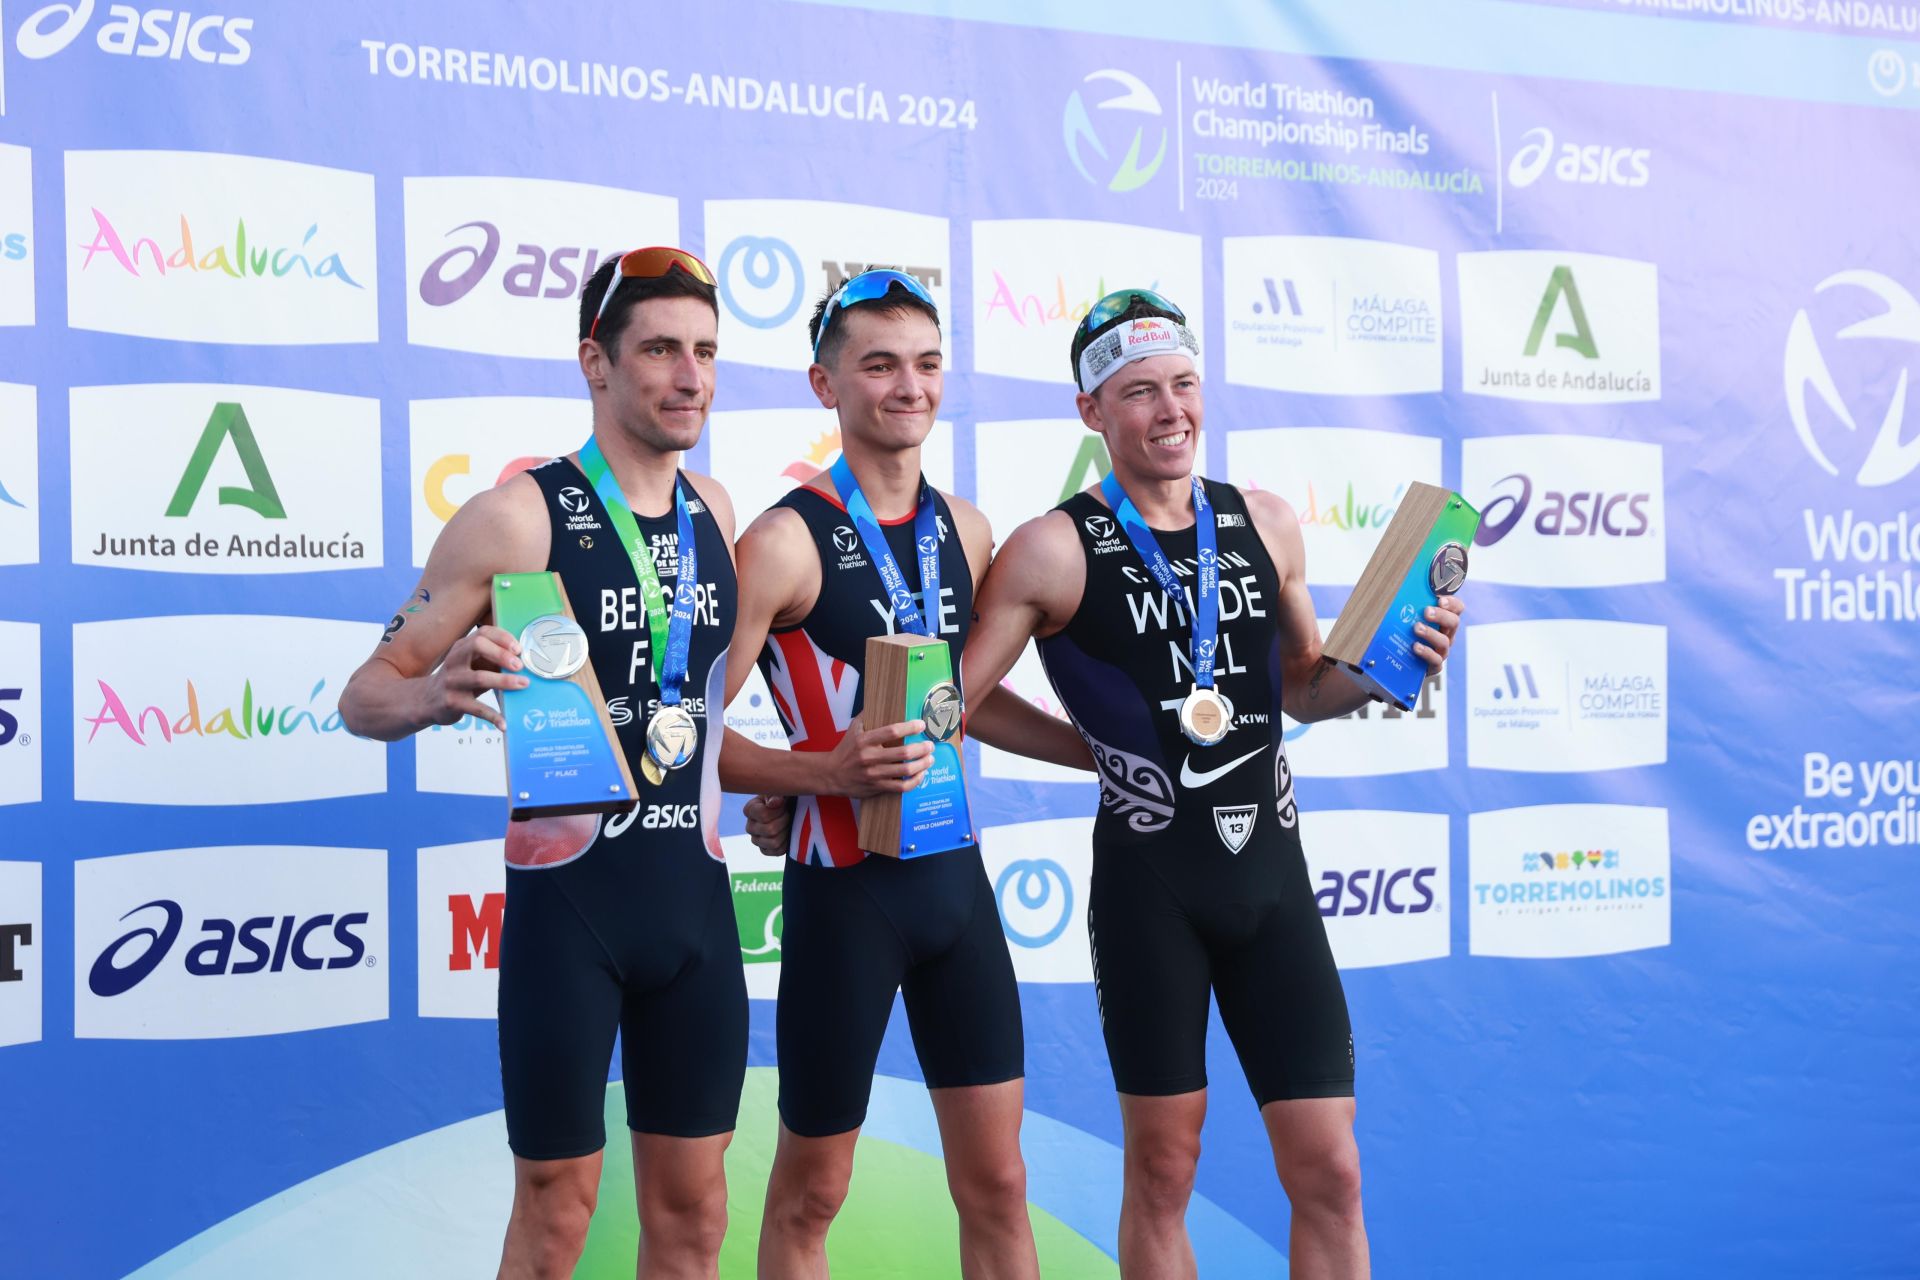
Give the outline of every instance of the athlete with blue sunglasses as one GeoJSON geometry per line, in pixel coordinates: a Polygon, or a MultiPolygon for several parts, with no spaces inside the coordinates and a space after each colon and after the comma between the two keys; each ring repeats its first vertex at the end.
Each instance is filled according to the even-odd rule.
{"type": "MultiPolygon", "coordinates": [[[[945,639],[958,670],[993,543],[988,522],[970,502],[934,490],[922,476],[920,450],[937,417],[943,386],[940,314],[922,282],[900,271],[874,270],[855,276],[822,300],[812,321],[811,389],[838,416],[843,458],[797,487],[749,527],[738,542],[740,604],[727,680],[730,701],[758,659],[793,749],[769,750],[730,732],[719,765],[726,790],[792,796],[790,834],[772,851],[786,853],[778,1030],[781,1128],[761,1227],[760,1275],[782,1279],[826,1275],[826,1234],[845,1196],[880,1046],[897,992],[903,996],[916,1052],[939,1122],[950,1190],[959,1213],[962,1272],[969,1276],[1037,1277],[1019,1138],[1023,1101],[1024,1048],[1017,988],[998,909],[977,845],[910,859],[866,855],[855,840],[859,799],[918,785],[932,755],[931,743],[903,744],[922,722],[865,726],[861,677],[867,638],[905,629],[945,639]],[[881,566],[890,562],[909,590],[897,599],[883,585],[881,566]]],[[[997,699],[992,711],[968,718],[966,732],[1003,748],[1090,769],[1086,747],[1070,727],[1018,699],[997,699]]]]}

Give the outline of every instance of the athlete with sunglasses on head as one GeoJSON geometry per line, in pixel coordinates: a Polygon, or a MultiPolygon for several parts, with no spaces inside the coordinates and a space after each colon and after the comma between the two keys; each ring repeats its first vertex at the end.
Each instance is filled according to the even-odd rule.
{"type": "MultiPolygon", "coordinates": [[[[1353,1050],[1347,1007],[1305,866],[1280,717],[1320,721],[1361,707],[1369,695],[1321,659],[1322,643],[1306,582],[1303,540],[1294,510],[1272,492],[1240,490],[1193,474],[1203,414],[1198,345],[1179,307],[1150,290],[1124,290],[1101,299],[1076,328],[1070,354],[1082,422],[1103,437],[1113,465],[1109,477],[1014,532],[983,587],[963,674],[978,715],[1009,699],[989,695],[1032,637],[1058,696],[1098,761],[1102,795],[1094,830],[1089,922],[1097,996],[1125,1128],[1125,1165],[1119,1260],[1124,1277],[1193,1277],[1196,1265],[1185,1227],[1206,1107],[1205,1046],[1210,996],[1215,1000],[1261,1111],[1292,1214],[1289,1266],[1296,1277],[1364,1276],[1369,1268],[1353,1128],[1353,1050]]],[[[1458,627],[1459,601],[1447,595],[1417,628],[1416,653],[1438,670],[1458,627]]]]}
{"type": "Polygon", "coordinates": [[[600,1182],[608,1060],[619,1032],[641,1233],[638,1276],[714,1276],[727,1218],[723,1156],[736,1121],[746,1062],[747,1003],[732,896],[714,827],[723,658],[736,620],[732,505],[715,480],[678,470],[682,452],[698,442],[714,395],[718,321],[713,277],[702,261],[676,248],[637,249],[596,269],[581,295],[578,358],[591,398],[591,434],[579,451],[537,467],[467,501],[439,535],[413,597],[343,693],[339,708],[353,733],[390,741],[471,715],[506,728],[486,692],[528,686],[518,639],[488,623],[494,574],[548,570],[562,578],[603,694],[637,710],[616,732],[640,783],[638,812],[510,822],[506,838],[507,894],[499,952],[499,1041],[509,1145],[515,1154],[515,1191],[499,1274],[509,1277],[571,1275],[583,1249],[600,1182]],[[649,810],[673,821],[642,821],[649,810]]]}
{"type": "MultiPolygon", "coordinates": [[[[728,733],[720,774],[728,790],[794,796],[783,888],[782,964],[777,1019],[781,1128],[762,1221],[759,1269],[770,1280],[827,1275],[825,1236],[845,1197],[878,1053],[896,994],[904,996],[912,1038],[939,1123],[950,1190],[959,1213],[961,1270],[968,1277],[1032,1277],[1038,1274],[1019,1142],[1025,1049],[1017,990],[999,914],[977,845],[909,859],[866,855],[855,843],[858,799],[917,786],[932,757],[932,743],[903,744],[923,723],[864,724],[861,677],[867,638],[906,629],[946,640],[957,672],[993,544],[988,522],[971,503],[934,490],[922,476],[920,451],[937,418],[944,376],[938,311],[926,289],[909,274],[880,270],[854,276],[820,303],[813,319],[810,383],[821,404],[838,412],[843,455],[754,521],[739,541],[740,608],[727,695],[738,692],[757,654],[793,749],[782,753],[728,733]],[[892,599],[881,573],[898,572],[908,598],[892,599]]],[[[1017,699],[998,699],[992,711],[968,718],[966,732],[999,746],[1086,769],[1092,762],[1072,728],[1017,699]]]]}

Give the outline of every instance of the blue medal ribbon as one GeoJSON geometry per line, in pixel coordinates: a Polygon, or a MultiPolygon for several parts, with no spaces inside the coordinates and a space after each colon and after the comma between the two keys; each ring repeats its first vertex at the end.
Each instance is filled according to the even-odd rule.
{"type": "MultiPolygon", "coordinates": [[[[1203,482],[1197,475],[1191,478],[1197,548],[1197,580],[1193,599],[1190,662],[1196,687],[1212,690],[1217,647],[1219,608],[1217,532],[1203,482]]],[[[1180,606],[1188,605],[1188,598],[1173,567],[1154,534],[1123,489],[1116,473],[1110,472],[1102,481],[1101,492],[1158,586],[1180,606]]]]}
{"type": "Polygon", "coordinates": [[[638,579],[644,612],[650,629],[650,657],[662,707],[675,706],[682,700],[682,687],[687,676],[698,579],[697,546],[683,478],[676,474],[674,494],[677,523],[677,573],[671,601],[666,597],[652,555],[638,528],[637,521],[595,438],[591,438],[579,451],[581,467],[607,511],[638,579]]]}
{"type": "Polygon", "coordinates": [[[887,542],[878,519],[862,492],[843,453],[829,470],[844,505],[882,581],[899,629],[935,638],[940,586],[940,540],[933,491],[922,478],[919,503],[914,518],[914,531],[925,609],[916,601],[887,542]]]}

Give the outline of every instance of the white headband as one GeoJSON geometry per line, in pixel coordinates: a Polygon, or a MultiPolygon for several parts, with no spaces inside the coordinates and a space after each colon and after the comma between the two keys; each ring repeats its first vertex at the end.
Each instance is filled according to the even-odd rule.
{"type": "Polygon", "coordinates": [[[1186,325],[1168,318],[1148,316],[1125,322],[1099,336],[1082,351],[1078,367],[1081,390],[1089,394],[1128,363],[1156,355],[1188,353],[1198,370],[1199,349],[1196,337],[1186,325]]]}

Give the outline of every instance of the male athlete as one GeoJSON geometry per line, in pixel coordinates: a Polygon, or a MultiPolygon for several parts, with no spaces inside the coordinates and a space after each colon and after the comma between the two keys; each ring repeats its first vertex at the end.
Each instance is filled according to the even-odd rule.
{"type": "MultiPolygon", "coordinates": [[[[1155,293],[1134,289],[1102,298],[1079,325],[1070,348],[1082,421],[1106,441],[1112,476],[1014,532],[986,578],[965,662],[965,685],[981,716],[1005,699],[988,696],[1033,636],[1060,699],[1098,761],[1103,800],[1095,824],[1089,931],[1104,1034],[1122,1108],[1126,1147],[1119,1264],[1126,1277],[1193,1277],[1196,1265],[1185,1227],[1206,1105],[1205,1040],[1211,991],[1261,1110],[1292,1213],[1289,1267],[1295,1277],[1354,1277],[1368,1273],[1354,1120],[1352,1040],[1347,1008],[1305,867],[1280,714],[1311,722],[1345,714],[1369,700],[1361,687],[1323,662],[1296,514],[1276,495],[1199,479],[1193,473],[1203,412],[1196,343],[1180,309],[1155,293]]],[[[1418,624],[1415,652],[1437,670],[1457,628],[1461,605],[1449,595],[1418,624]]]]}
{"type": "Polygon", "coordinates": [[[515,1155],[515,1193],[499,1275],[570,1277],[584,1245],[601,1173],[605,1084],[615,1032],[619,1032],[640,1219],[640,1277],[714,1277],[727,1215],[723,1159],[735,1122],[746,1063],[747,1001],[731,895],[714,828],[720,695],[736,600],[730,501],[714,480],[678,471],[679,455],[698,441],[714,394],[717,315],[713,278],[703,262],[678,249],[644,248],[602,265],[581,294],[578,358],[592,398],[591,436],[577,453],[549,462],[470,499],[440,533],[414,596],[343,693],[341,711],[352,732],[389,741],[470,715],[507,727],[483,692],[528,687],[519,639],[487,623],[494,574],[548,570],[560,575],[640,792],[635,813],[511,822],[506,836],[507,888],[499,971],[499,1039],[509,1144],[515,1155]],[[653,739],[691,725],[698,741],[689,761],[653,739]]]}
{"type": "MultiPolygon", "coordinates": [[[[854,277],[820,303],[810,327],[816,350],[809,380],[821,404],[838,412],[843,462],[807,480],[752,524],[739,541],[740,608],[726,694],[737,694],[757,653],[793,750],[781,753],[729,733],[720,768],[727,791],[796,796],[783,887],[782,967],[777,1016],[781,1127],[763,1218],[758,1269],[766,1280],[826,1276],[826,1233],[844,1200],[879,1049],[896,993],[903,993],[915,1047],[940,1126],[950,1189],[959,1214],[962,1272],[969,1277],[1032,1277],[1038,1275],[1018,1139],[1023,1100],[1024,1048],[1017,990],[998,911],[977,845],[910,858],[865,855],[856,843],[856,798],[913,788],[930,765],[931,743],[901,744],[921,720],[863,728],[861,675],[868,638],[906,630],[945,639],[957,673],[972,616],[975,585],[991,557],[989,522],[970,503],[935,491],[922,477],[920,447],[935,423],[943,386],[938,311],[919,281],[896,271],[870,271],[854,277]],[[906,588],[890,594],[883,572],[906,588]]],[[[1087,749],[1068,726],[1015,699],[1001,699],[994,711],[968,719],[967,733],[1031,754],[1090,769],[1087,749]]]]}

